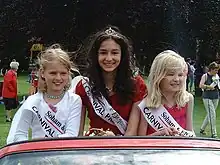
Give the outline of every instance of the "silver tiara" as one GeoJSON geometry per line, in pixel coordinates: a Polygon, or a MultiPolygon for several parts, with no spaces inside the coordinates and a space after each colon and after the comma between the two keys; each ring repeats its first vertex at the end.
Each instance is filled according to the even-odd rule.
{"type": "Polygon", "coordinates": [[[115,30],[113,30],[110,26],[106,31],[105,29],[105,34],[106,34],[110,36],[119,36],[115,30]]]}

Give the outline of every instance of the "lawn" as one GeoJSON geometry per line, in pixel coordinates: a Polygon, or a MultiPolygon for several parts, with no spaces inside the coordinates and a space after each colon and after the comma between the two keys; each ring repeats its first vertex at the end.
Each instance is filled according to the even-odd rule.
{"type": "MultiPolygon", "coordinates": [[[[201,98],[195,98],[194,117],[194,129],[198,137],[199,136],[199,130],[203,120],[206,114],[205,112],[201,98]]],[[[3,105],[0,105],[0,131],[1,129],[0,136],[0,147],[4,146],[5,144],[7,135],[10,127],[10,123],[6,123],[5,120],[5,114],[3,105]]],[[[27,77],[28,76],[19,76],[18,81],[18,86],[19,92],[18,90],[19,95],[19,99],[22,100],[22,96],[25,95],[27,95],[29,87],[29,83],[27,81],[26,83],[27,77]]],[[[217,132],[219,132],[220,134],[220,112],[219,114],[220,109],[218,106],[217,113],[217,132]]],[[[210,129],[208,128],[207,130],[208,134],[207,136],[210,136],[210,129]]],[[[0,80],[2,80],[2,77],[0,77],[0,80]]]]}

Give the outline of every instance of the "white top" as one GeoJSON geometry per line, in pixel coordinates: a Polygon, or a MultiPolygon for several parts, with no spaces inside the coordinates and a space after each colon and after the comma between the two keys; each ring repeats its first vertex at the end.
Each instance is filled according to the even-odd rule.
{"type": "Polygon", "coordinates": [[[196,69],[195,68],[193,65],[190,65],[190,67],[194,75],[196,69]]]}
{"type": "MultiPolygon", "coordinates": [[[[10,130],[7,140],[7,144],[14,142],[26,140],[28,140],[28,131],[30,127],[32,130],[32,139],[37,138],[43,138],[45,137],[45,133],[42,127],[40,122],[39,117],[33,110],[32,112],[32,106],[36,105],[37,109],[42,112],[49,107],[48,105],[43,98],[43,94],[39,92],[35,94],[28,97],[24,103],[19,109],[16,113],[13,119],[10,130]]],[[[65,127],[65,130],[63,134],[58,135],[58,137],[73,137],[78,136],[80,124],[81,114],[82,102],[80,96],[77,95],[69,91],[65,93],[65,94],[61,101],[52,107],[56,107],[55,117],[59,122],[64,123],[65,127]]]]}

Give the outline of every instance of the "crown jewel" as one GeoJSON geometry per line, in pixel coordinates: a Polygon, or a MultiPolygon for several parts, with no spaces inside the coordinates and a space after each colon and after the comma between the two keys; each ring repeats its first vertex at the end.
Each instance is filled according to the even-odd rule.
{"type": "Polygon", "coordinates": [[[117,34],[115,30],[114,30],[110,27],[104,32],[108,35],[117,36],[117,34]]]}

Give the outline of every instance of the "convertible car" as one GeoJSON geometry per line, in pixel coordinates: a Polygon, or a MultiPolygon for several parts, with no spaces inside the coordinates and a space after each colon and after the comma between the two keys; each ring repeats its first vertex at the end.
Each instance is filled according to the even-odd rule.
{"type": "Polygon", "coordinates": [[[180,138],[158,137],[91,137],[83,137],[81,138],[49,139],[20,142],[8,145],[4,147],[0,150],[0,165],[178,165],[206,165],[210,164],[215,165],[219,165],[220,161],[220,141],[213,139],[197,139],[199,138],[192,139],[180,138]]]}

